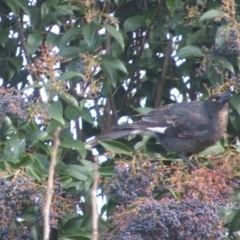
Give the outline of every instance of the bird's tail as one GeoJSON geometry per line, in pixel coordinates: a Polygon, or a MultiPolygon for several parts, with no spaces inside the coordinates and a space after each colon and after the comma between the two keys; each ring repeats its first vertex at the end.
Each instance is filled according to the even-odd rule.
{"type": "Polygon", "coordinates": [[[129,135],[133,135],[141,133],[142,131],[130,129],[125,129],[127,130],[121,130],[117,131],[104,135],[101,136],[88,142],[87,142],[85,146],[88,148],[89,148],[93,147],[97,145],[99,140],[105,140],[109,139],[111,140],[120,138],[125,137],[129,135]]]}

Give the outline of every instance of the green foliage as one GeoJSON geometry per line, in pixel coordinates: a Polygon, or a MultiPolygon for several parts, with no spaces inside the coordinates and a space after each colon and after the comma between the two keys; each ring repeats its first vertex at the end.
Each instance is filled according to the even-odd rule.
{"type": "MultiPolygon", "coordinates": [[[[162,104],[174,103],[178,96],[185,100],[196,100],[200,94],[204,99],[211,91],[220,92],[228,91],[232,85],[235,91],[230,102],[231,111],[228,129],[228,142],[218,144],[200,153],[201,157],[208,157],[213,154],[224,153],[227,148],[234,149],[228,143],[233,143],[240,135],[240,101],[238,92],[240,71],[240,31],[239,14],[240,6],[238,1],[207,1],[203,2],[174,0],[158,1],[147,1],[129,0],[109,1],[39,0],[5,0],[0,2],[0,77],[2,81],[2,92],[11,87],[19,89],[19,93],[32,92],[32,96],[24,96],[29,99],[25,105],[19,96],[7,92],[0,97],[1,116],[0,141],[0,178],[7,176],[12,180],[19,170],[33,179],[35,183],[46,187],[46,183],[53,146],[53,135],[57,127],[61,127],[60,137],[61,142],[57,154],[55,174],[59,178],[66,192],[73,194],[78,200],[79,212],[70,213],[66,211],[58,220],[58,226],[51,229],[51,239],[91,239],[92,223],[90,190],[94,181],[95,157],[85,146],[84,141],[101,133],[110,132],[112,125],[117,123],[121,117],[131,117],[137,114],[144,114],[162,104]]],[[[97,149],[100,155],[107,151],[111,153],[98,167],[102,183],[109,180],[114,173],[114,161],[124,159],[128,164],[139,150],[144,157],[150,156],[158,160],[167,160],[166,163],[179,161],[176,156],[166,151],[152,139],[135,137],[128,141],[101,141],[97,149]]],[[[36,213],[30,209],[28,213],[20,217],[32,233],[34,239],[42,239],[42,226],[35,221],[36,213]]],[[[103,205],[101,214],[111,215],[116,209],[116,203],[109,195],[104,193],[108,203],[103,205]]],[[[239,212],[229,219],[231,233],[239,230],[239,212]]],[[[238,155],[237,150],[228,155],[238,155]]]]}

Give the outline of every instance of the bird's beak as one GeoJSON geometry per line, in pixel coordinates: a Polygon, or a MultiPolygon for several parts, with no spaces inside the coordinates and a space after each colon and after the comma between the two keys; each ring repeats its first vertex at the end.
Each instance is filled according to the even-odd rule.
{"type": "Polygon", "coordinates": [[[222,103],[226,103],[232,96],[232,94],[230,93],[223,93],[222,95],[221,93],[220,99],[217,101],[222,104],[222,103]]]}

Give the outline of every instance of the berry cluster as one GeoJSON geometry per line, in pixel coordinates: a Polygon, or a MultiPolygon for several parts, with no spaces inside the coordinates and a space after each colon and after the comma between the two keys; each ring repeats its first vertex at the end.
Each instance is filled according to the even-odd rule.
{"type": "Polygon", "coordinates": [[[152,192],[150,188],[151,182],[152,182],[154,177],[153,175],[154,171],[152,171],[154,167],[153,163],[150,169],[148,165],[143,167],[142,168],[135,171],[132,166],[123,165],[119,165],[115,167],[115,174],[113,178],[112,177],[111,182],[108,187],[107,191],[111,193],[113,199],[122,204],[127,205],[131,203],[133,201],[140,197],[148,197],[152,195],[152,192]]]}
{"type": "Polygon", "coordinates": [[[0,105],[1,111],[0,118],[4,117],[4,115],[8,115],[9,114],[13,115],[20,120],[25,121],[32,121],[36,119],[37,118],[43,122],[43,123],[47,123],[50,119],[48,113],[47,115],[46,107],[45,103],[40,102],[36,102],[36,99],[31,96],[26,96],[22,95],[19,91],[14,88],[8,88],[0,87],[0,105]]]}
{"type": "Polygon", "coordinates": [[[8,89],[1,87],[0,90],[0,101],[1,115],[7,114],[11,114],[15,115],[18,119],[25,121],[28,119],[27,109],[29,105],[29,103],[26,98],[22,98],[24,97],[14,88],[10,88],[8,89]]]}
{"type": "Polygon", "coordinates": [[[137,207],[131,211],[127,211],[116,214],[111,218],[112,224],[115,228],[115,230],[107,236],[105,235],[105,239],[130,240],[135,239],[164,240],[168,240],[172,239],[176,240],[211,239],[225,239],[227,231],[223,228],[219,222],[218,215],[217,216],[218,207],[212,204],[204,202],[196,197],[190,196],[178,202],[174,199],[165,199],[158,201],[151,199],[146,199],[136,202],[137,207]]]}
{"type": "Polygon", "coordinates": [[[39,189],[29,186],[28,180],[23,178],[16,178],[11,181],[5,178],[0,180],[0,185],[1,189],[0,196],[0,213],[1,217],[0,226],[0,238],[3,239],[31,239],[31,237],[26,235],[30,235],[30,231],[31,225],[28,223],[23,224],[23,222],[18,220],[23,216],[24,212],[27,208],[31,206],[35,206],[37,214],[41,214],[40,205],[36,202],[42,203],[42,196],[39,189]]]}
{"type": "MultiPolygon", "coordinates": [[[[0,180],[0,213],[1,217],[0,224],[0,240],[28,240],[32,239],[31,234],[31,229],[34,224],[43,225],[42,207],[44,206],[44,196],[46,193],[45,186],[41,185],[35,183],[33,179],[20,175],[22,176],[16,176],[12,179],[4,178],[0,180]],[[30,223],[25,218],[25,213],[32,215],[30,223]]],[[[75,198],[69,195],[64,192],[60,182],[58,179],[56,179],[54,189],[54,194],[52,200],[50,216],[50,224],[51,228],[57,228],[58,219],[62,218],[66,211],[71,212],[74,210],[68,207],[74,205],[75,198]]]]}
{"type": "Polygon", "coordinates": [[[223,52],[225,55],[238,54],[240,53],[240,33],[237,29],[233,28],[231,30],[230,28],[228,35],[226,36],[225,43],[223,47],[223,52]]]}
{"type": "Polygon", "coordinates": [[[115,175],[109,184],[108,188],[112,194],[112,197],[118,201],[119,206],[116,212],[108,218],[109,228],[102,234],[101,239],[108,240],[114,239],[121,240],[135,240],[139,239],[146,240],[192,240],[196,239],[203,240],[207,239],[211,240],[222,239],[226,239],[227,230],[222,224],[218,215],[218,210],[222,207],[228,205],[228,199],[233,190],[229,181],[230,168],[226,168],[226,172],[222,167],[218,166],[213,170],[203,167],[189,174],[183,171],[181,165],[166,166],[162,164],[154,164],[147,162],[139,169],[134,169],[131,165],[117,164],[115,171],[115,175]],[[170,191],[159,200],[154,199],[155,193],[167,189],[171,189],[175,196],[181,196],[181,199],[174,198],[170,191]]]}

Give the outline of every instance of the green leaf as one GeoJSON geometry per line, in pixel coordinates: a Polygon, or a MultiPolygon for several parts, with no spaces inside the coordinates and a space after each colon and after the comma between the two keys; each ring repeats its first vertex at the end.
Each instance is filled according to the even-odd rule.
{"type": "Polygon", "coordinates": [[[228,207],[223,207],[219,209],[218,214],[221,219],[222,221],[223,219],[224,224],[228,224],[232,222],[234,215],[235,217],[236,212],[237,211],[235,211],[233,206],[226,206],[228,207]]]}
{"type": "Polygon", "coordinates": [[[62,74],[57,78],[60,80],[68,80],[74,77],[79,77],[83,78],[84,77],[81,73],[72,71],[68,71],[62,74]]]}
{"type": "Polygon", "coordinates": [[[55,34],[57,33],[49,32],[47,35],[46,42],[47,40],[47,43],[51,46],[58,46],[61,38],[61,35],[55,34]]]}
{"type": "Polygon", "coordinates": [[[11,9],[15,16],[17,13],[19,8],[17,4],[16,5],[15,0],[6,0],[8,1],[4,1],[9,7],[11,9]]]}
{"type": "Polygon", "coordinates": [[[7,0],[4,2],[8,5],[15,15],[17,14],[19,6],[21,8],[22,8],[26,15],[27,14],[30,18],[30,14],[28,6],[28,2],[25,0],[20,0],[22,1],[16,0],[7,0]]]}
{"type": "Polygon", "coordinates": [[[64,225],[64,229],[66,230],[70,229],[69,230],[74,228],[78,228],[79,229],[83,220],[83,217],[82,216],[78,216],[76,217],[71,217],[64,225]]]}
{"type": "Polygon", "coordinates": [[[206,20],[214,19],[223,15],[225,13],[221,10],[217,9],[214,9],[210,10],[205,13],[200,17],[199,22],[202,22],[206,20]]]}
{"type": "Polygon", "coordinates": [[[19,162],[19,166],[20,166],[24,167],[29,166],[33,164],[33,160],[29,154],[27,155],[26,155],[22,158],[21,159],[19,162]]]}
{"type": "Polygon", "coordinates": [[[175,11],[176,7],[175,0],[166,0],[166,2],[165,2],[168,9],[168,10],[171,12],[172,16],[175,11]]]}
{"type": "Polygon", "coordinates": [[[24,10],[25,14],[27,14],[30,18],[30,14],[28,6],[28,1],[27,0],[23,0],[19,1],[20,0],[14,0],[15,4],[17,5],[24,10]]]}
{"type": "Polygon", "coordinates": [[[112,152],[125,154],[129,154],[133,152],[134,150],[133,148],[126,145],[120,142],[111,140],[102,140],[98,141],[100,145],[101,145],[108,150],[112,152]]]}
{"type": "Polygon", "coordinates": [[[29,141],[33,141],[42,139],[48,136],[48,133],[45,131],[40,130],[37,130],[33,131],[27,134],[26,136],[26,140],[29,141]]]}
{"type": "Polygon", "coordinates": [[[200,57],[204,56],[204,55],[201,50],[202,49],[197,48],[199,47],[191,46],[187,46],[182,48],[177,52],[177,56],[181,58],[194,57],[200,57]]]}
{"type": "Polygon", "coordinates": [[[71,58],[75,58],[79,57],[79,53],[83,52],[83,49],[79,47],[71,46],[67,46],[63,48],[59,53],[59,55],[63,56],[61,57],[71,58]]]}
{"type": "Polygon", "coordinates": [[[94,121],[92,116],[90,112],[90,109],[89,108],[83,107],[83,108],[80,113],[81,118],[82,118],[86,121],[92,124],[94,123],[94,121]]]}
{"type": "Polygon", "coordinates": [[[29,55],[31,55],[35,53],[35,52],[39,47],[43,40],[43,38],[42,34],[38,33],[32,33],[28,36],[27,43],[27,47],[29,55]]]}
{"type": "Polygon", "coordinates": [[[28,174],[35,178],[38,182],[42,182],[42,175],[40,171],[37,171],[39,170],[32,167],[28,167],[27,170],[28,174]]]}
{"type": "MultiPolygon", "coordinates": [[[[10,154],[12,153],[16,158],[20,158],[25,151],[25,147],[26,141],[25,143],[25,138],[22,138],[24,137],[17,135],[19,134],[12,134],[8,136],[10,137],[9,138],[7,142],[9,149],[11,149],[10,154]]],[[[7,148],[6,149],[7,151],[7,148]]]]}
{"type": "Polygon", "coordinates": [[[95,34],[97,29],[97,25],[96,24],[92,22],[92,23],[87,24],[83,25],[82,30],[83,36],[89,47],[93,47],[94,37],[95,34]]]}
{"type": "Polygon", "coordinates": [[[84,218],[82,222],[80,227],[82,228],[91,229],[92,227],[92,213],[90,212],[86,214],[85,213],[84,218]]]}
{"type": "Polygon", "coordinates": [[[221,144],[219,140],[217,143],[212,146],[211,146],[207,148],[198,154],[201,156],[206,157],[212,156],[210,155],[220,153],[224,151],[224,149],[221,144]]]}
{"type": "Polygon", "coordinates": [[[78,140],[70,139],[65,139],[67,140],[63,140],[60,145],[61,146],[66,148],[75,149],[86,149],[84,143],[82,141],[78,140]]]}
{"type": "Polygon", "coordinates": [[[80,32],[80,28],[78,27],[73,27],[75,28],[71,28],[64,33],[60,40],[59,45],[59,51],[60,51],[65,47],[66,47],[69,42],[76,37],[76,35],[80,32]]]}
{"type": "Polygon", "coordinates": [[[240,115],[240,95],[236,94],[234,94],[232,98],[230,100],[231,105],[233,106],[236,111],[237,111],[238,115],[240,115]]]}
{"type": "Polygon", "coordinates": [[[62,169],[61,169],[62,174],[66,175],[70,175],[69,176],[79,180],[82,181],[86,181],[90,176],[90,174],[85,167],[79,165],[75,165],[71,164],[72,165],[64,165],[66,166],[62,169]]]}
{"type": "Polygon", "coordinates": [[[219,27],[216,33],[215,39],[215,43],[220,47],[222,46],[225,41],[225,38],[228,33],[228,30],[227,25],[223,25],[219,27]]]}
{"type": "Polygon", "coordinates": [[[85,149],[85,144],[81,141],[79,140],[69,139],[65,139],[61,142],[60,146],[67,148],[74,149],[76,149],[83,158],[85,158],[87,151],[86,147],[85,149]]]}
{"type": "Polygon", "coordinates": [[[77,120],[81,115],[81,113],[80,109],[74,106],[69,105],[65,108],[64,113],[65,117],[70,120],[77,120]]]}
{"type": "Polygon", "coordinates": [[[67,105],[69,106],[73,106],[77,108],[79,107],[78,104],[78,102],[76,98],[72,95],[68,93],[64,93],[63,95],[59,95],[61,96],[59,97],[71,105],[67,105]]]}
{"type": "Polygon", "coordinates": [[[115,88],[116,88],[118,77],[118,73],[116,68],[107,64],[103,63],[101,66],[103,72],[106,76],[109,81],[104,81],[103,84],[101,91],[104,96],[108,97],[112,92],[111,85],[115,88]]]}
{"type": "Polygon", "coordinates": [[[49,161],[46,155],[41,154],[37,153],[33,154],[31,154],[32,158],[36,160],[43,170],[47,171],[49,168],[49,161]]]}
{"type": "Polygon", "coordinates": [[[58,100],[59,101],[56,101],[52,102],[52,106],[54,106],[57,110],[58,108],[58,110],[62,116],[63,114],[63,109],[62,102],[58,100]]]}
{"type": "Polygon", "coordinates": [[[102,27],[106,29],[108,33],[109,32],[110,33],[112,37],[114,37],[121,47],[123,50],[124,48],[124,42],[122,34],[121,35],[120,31],[117,31],[116,28],[110,25],[103,25],[102,27]]]}
{"type": "Polygon", "coordinates": [[[105,167],[100,167],[98,170],[101,176],[106,176],[104,177],[111,176],[114,174],[114,166],[103,166],[105,167]]]}
{"type": "Polygon", "coordinates": [[[142,25],[145,19],[143,16],[137,15],[132,17],[131,17],[125,20],[124,25],[123,23],[123,28],[125,32],[135,31],[137,29],[142,25]]]}
{"type": "Polygon", "coordinates": [[[223,68],[227,69],[234,74],[235,74],[234,66],[231,64],[233,63],[231,63],[226,59],[224,57],[224,61],[222,65],[223,68]]]}
{"type": "Polygon", "coordinates": [[[65,123],[65,122],[62,115],[58,109],[52,105],[50,105],[49,107],[48,105],[47,111],[50,117],[55,120],[62,124],[63,126],[65,123]]]}
{"type": "Polygon", "coordinates": [[[62,240],[73,239],[74,237],[78,237],[78,239],[85,240],[90,240],[91,238],[91,232],[90,230],[81,228],[81,229],[78,228],[74,229],[75,228],[65,231],[61,234],[59,234],[59,238],[57,239],[62,240]]]}
{"type": "Polygon", "coordinates": [[[1,30],[0,31],[0,44],[4,46],[5,46],[5,44],[9,34],[9,30],[7,29],[3,29],[1,30]]]}
{"type": "Polygon", "coordinates": [[[34,88],[32,89],[37,88],[41,88],[44,86],[42,85],[37,83],[33,83],[33,84],[27,86],[20,90],[21,93],[25,91],[26,90],[31,89],[34,88]]]}
{"type": "Polygon", "coordinates": [[[240,211],[239,209],[233,218],[231,224],[230,222],[229,232],[230,236],[235,232],[239,231],[240,229],[240,211]]]}
{"type": "Polygon", "coordinates": [[[95,171],[96,167],[96,164],[89,160],[82,160],[84,159],[80,160],[80,164],[81,162],[83,166],[87,168],[89,172],[95,171]]]}
{"type": "Polygon", "coordinates": [[[104,55],[106,56],[102,56],[102,58],[100,60],[101,65],[104,65],[106,67],[110,67],[115,68],[125,73],[127,73],[127,70],[123,63],[117,58],[109,55],[104,55]]]}
{"type": "Polygon", "coordinates": [[[187,41],[186,45],[192,45],[196,42],[201,39],[201,38],[204,34],[205,33],[205,29],[201,29],[191,34],[187,37],[187,41]]]}
{"type": "Polygon", "coordinates": [[[21,57],[7,57],[6,60],[15,67],[16,70],[19,74],[20,69],[21,70],[23,62],[23,58],[21,57]]]}

